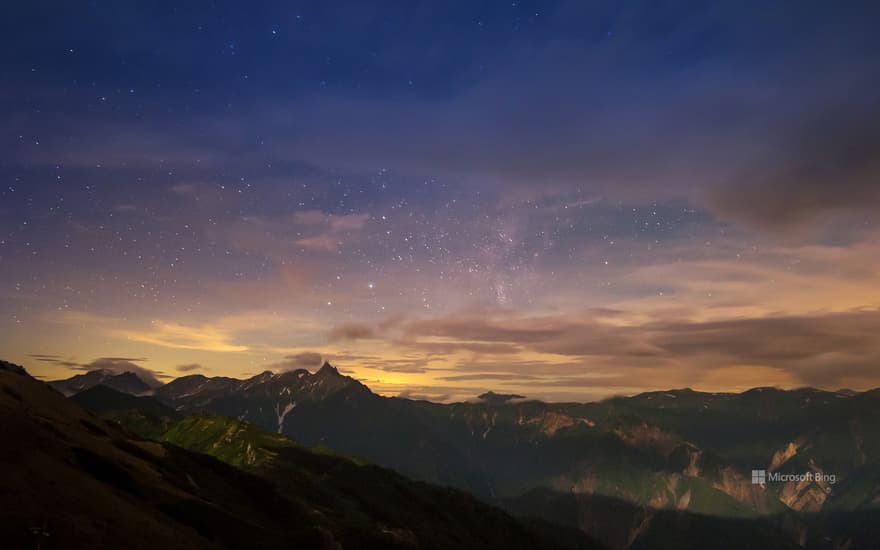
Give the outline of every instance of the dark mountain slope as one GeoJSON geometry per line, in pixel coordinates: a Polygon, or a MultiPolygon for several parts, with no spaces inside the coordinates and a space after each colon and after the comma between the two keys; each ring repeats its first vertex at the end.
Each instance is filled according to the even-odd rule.
{"type": "MultiPolygon", "coordinates": [[[[262,430],[245,421],[218,416],[194,415],[171,422],[158,439],[194,451],[206,453],[271,481],[285,497],[310,509],[320,510],[321,516],[339,527],[333,532],[358,532],[372,528],[406,541],[418,541],[421,547],[444,548],[468,547],[500,548],[518,544],[510,539],[510,533],[516,533],[523,543],[574,548],[592,548],[597,547],[580,531],[530,520],[527,527],[521,522],[514,522],[504,513],[457,490],[413,482],[392,471],[340,456],[327,449],[306,449],[284,436],[262,430]]],[[[134,406],[148,403],[146,399],[112,395],[102,392],[113,403],[123,400],[134,406]]],[[[97,403],[95,409],[108,409],[104,403],[97,403]]],[[[135,431],[140,428],[138,424],[124,426],[135,431]]],[[[120,418],[118,410],[110,410],[115,418],[120,418]]],[[[349,545],[357,545],[356,540],[350,540],[349,545]]]]}
{"type": "Polygon", "coordinates": [[[71,399],[91,411],[99,413],[135,409],[140,411],[144,414],[159,418],[164,417],[178,418],[180,415],[175,411],[152,397],[131,395],[104,385],[98,385],[73,395],[71,399]]]}
{"type": "Polygon", "coordinates": [[[534,515],[553,520],[565,525],[576,526],[584,531],[600,533],[602,542],[613,548],[644,549],[661,548],[698,550],[703,548],[724,549],[758,549],[771,548],[779,550],[802,548],[791,534],[783,529],[783,521],[760,518],[727,518],[675,510],[659,510],[642,507],[625,501],[597,495],[555,492],[547,489],[537,489],[505,502],[506,507],[516,513],[534,515]]]}
{"type": "Polygon", "coordinates": [[[97,413],[104,418],[115,421],[131,429],[143,437],[154,438],[166,431],[171,422],[182,417],[177,412],[151,397],[145,396],[136,396],[118,391],[103,385],[99,385],[77,393],[69,398],[91,411],[97,413]]]}

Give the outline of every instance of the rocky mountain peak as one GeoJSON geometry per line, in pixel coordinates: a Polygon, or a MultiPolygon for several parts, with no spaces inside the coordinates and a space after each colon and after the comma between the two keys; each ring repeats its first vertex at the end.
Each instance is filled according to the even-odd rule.
{"type": "Polygon", "coordinates": [[[311,374],[308,370],[299,368],[301,369],[289,370],[285,371],[279,374],[278,377],[280,381],[285,381],[285,382],[299,379],[305,376],[310,376],[311,374]]]}
{"type": "Polygon", "coordinates": [[[321,376],[336,376],[340,377],[342,376],[338,370],[338,369],[333,366],[328,362],[325,361],[321,368],[316,372],[316,375],[321,376]]]}

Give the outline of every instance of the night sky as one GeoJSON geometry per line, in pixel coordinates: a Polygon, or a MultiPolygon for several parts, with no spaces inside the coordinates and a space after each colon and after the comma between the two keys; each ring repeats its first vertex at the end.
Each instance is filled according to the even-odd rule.
{"type": "Polygon", "coordinates": [[[313,2],[38,2],[5,4],[0,22],[0,354],[51,380],[94,368],[147,369],[162,381],[189,373],[246,377],[266,369],[316,368],[325,358],[380,393],[445,401],[471,398],[489,389],[551,400],[585,400],[677,386],[724,392],[764,386],[866,389],[880,383],[880,16],[869,2],[313,2]]]}

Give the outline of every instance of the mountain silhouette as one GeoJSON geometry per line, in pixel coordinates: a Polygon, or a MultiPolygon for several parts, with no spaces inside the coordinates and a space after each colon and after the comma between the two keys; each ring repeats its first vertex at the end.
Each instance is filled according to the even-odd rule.
{"type": "Polygon", "coordinates": [[[152,392],[153,388],[133,372],[118,373],[104,369],[96,369],[64,380],[50,381],[49,385],[68,396],[99,385],[103,385],[125,393],[136,395],[144,395],[152,392]]]}

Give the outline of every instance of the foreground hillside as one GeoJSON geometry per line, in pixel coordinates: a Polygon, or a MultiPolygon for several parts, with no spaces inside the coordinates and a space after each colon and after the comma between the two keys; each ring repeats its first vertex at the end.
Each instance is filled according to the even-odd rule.
{"type": "Polygon", "coordinates": [[[127,408],[130,414],[119,418],[140,419],[141,425],[165,431],[182,445],[201,450],[226,449],[217,453],[223,460],[170,443],[143,439],[86,411],[82,406],[30,377],[21,367],[0,363],[0,433],[6,452],[0,454],[0,537],[8,548],[211,548],[592,548],[597,547],[575,531],[555,530],[550,538],[542,524],[526,524],[459,491],[412,482],[393,472],[328,454],[317,454],[280,437],[257,430],[245,435],[248,424],[227,420],[164,418],[166,410],[148,401],[134,401],[134,406],[122,405],[118,394],[106,392],[93,397],[92,404],[117,399],[109,408],[127,408]],[[257,466],[271,466],[271,475],[258,475],[257,466]]]}
{"type": "MultiPolygon", "coordinates": [[[[105,417],[118,419],[127,428],[153,434],[157,438],[191,450],[204,452],[276,482],[286,492],[311,495],[318,500],[328,495],[359,493],[368,509],[376,510],[385,507],[386,491],[397,484],[385,476],[362,475],[362,469],[351,460],[340,460],[328,449],[305,449],[283,436],[264,431],[243,420],[199,414],[175,419],[148,399],[128,396],[100,386],[76,395],[71,399],[85,404],[105,417]],[[333,475],[313,476],[316,468],[323,472],[331,469],[333,475]]],[[[593,525],[601,525],[606,533],[626,537],[635,519],[639,528],[637,536],[625,541],[630,548],[798,548],[785,534],[771,524],[747,519],[726,519],[682,513],[664,516],[649,523],[637,507],[629,503],[612,499],[592,500],[589,518],[593,525]]],[[[584,545],[581,539],[562,524],[570,524],[568,498],[575,498],[573,494],[559,494],[549,491],[531,493],[505,504],[527,516],[543,516],[549,521],[542,525],[530,520],[530,525],[539,529],[556,543],[584,545]]],[[[422,507],[424,503],[418,494],[407,493],[406,497],[412,507],[400,523],[417,526],[425,514],[445,514],[449,511],[422,507]]]]}

